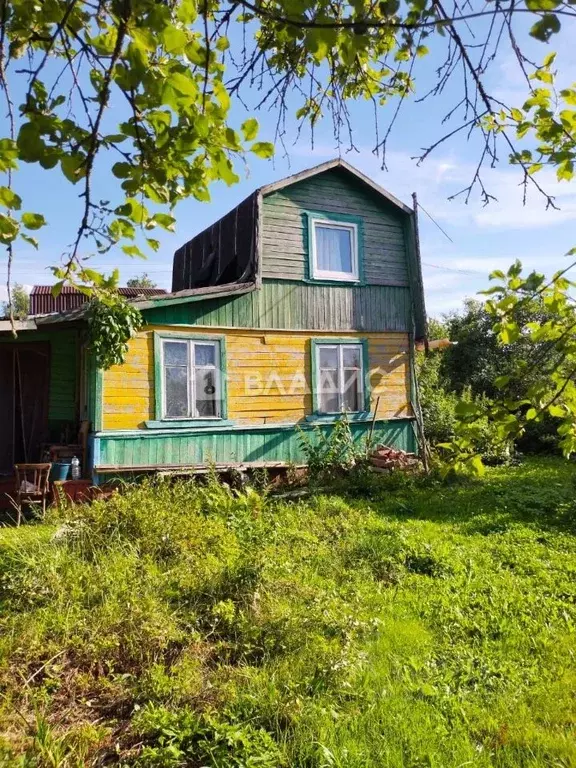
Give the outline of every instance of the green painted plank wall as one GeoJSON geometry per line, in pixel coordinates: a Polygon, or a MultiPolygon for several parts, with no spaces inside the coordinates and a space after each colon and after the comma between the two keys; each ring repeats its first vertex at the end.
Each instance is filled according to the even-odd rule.
{"type": "MultiPolygon", "coordinates": [[[[212,463],[260,462],[264,461],[304,463],[305,459],[295,426],[290,425],[271,428],[234,428],[226,430],[182,430],[175,434],[160,434],[142,431],[131,433],[101,433],[95,437],[95,469],[107,467],[140,467],[154,465],[204,465],[212,463]]],[[[380,421],[376,423],[375,438],[378,442],[389,444],[405,450],[414,451],[416,446],[412,419],[398,419],[391,421],[380,421]]],[[[349,425],[357,441],[368,435],[370,422],[349,425]]],[[[306,424],[309,434],[314,438],[315,432],[306,424]]],[[[332,429],[331,425],[325,425],[320,428],[324,431],[332,429]]]]}
{"type": "Polygon", "coordinates": [[[380,285],[389,283],[408,285],[405,236],[405,216],[392,205],[372,194],[340,171],[333,169],[317,176],[295,184],[265,197],[263,203],[262,238],[262,276],[269,277],[302,280],[306,278],[307,250],[307,235],[306,220],[302,213],[307,210],[329,213],[354,215],[362,218],[364,234],[364,278],[367,283],[380,285]]]}
{"type": "Polygon", "coordinates": [[[260,290],[235,297],[212,299],[166,307],[159,307],[144,311],[145,320],[151,324],[173,324],[249,328],[301,330],[366,331],[397,331],[408,332],[410,328],[410,292],[407,287],[374,285],[357,287],[352,286],[318,285],[278,280],[264,280],[260,290]]]}
{"type": "Polygon", "coordinates": [[[49,342],[51,351],[50,372],[49,411],[48,417],[51,424],[55,423],[75,421],[77,417],[76,408],[78,363],[78,338],[76,329],[52,331],[26,331],[20,332],[18,338],[14,339],[10,336],[0,338],[0,343],[15,343],[49,342]]]}

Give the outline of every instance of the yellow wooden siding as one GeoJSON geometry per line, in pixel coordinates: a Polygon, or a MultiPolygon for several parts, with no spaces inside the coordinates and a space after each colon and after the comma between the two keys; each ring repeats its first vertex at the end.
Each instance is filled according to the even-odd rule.
{"type": "MultiPolygon", "coordinates": [[[[349,338],[368,339],[368,346],[372,407],[380,395],[379,418],[411,416],[409,401],[409,372],[408,337],[406,333],[341,333],[273,332],[186,328],[178,327],[178,333],[225,336],[227,369],[228,418],[239,424],[294,423],[312,412],[310,342],[311,338],[349,338]]],[[[154,420],[154,354],[153,331],[174,332],[174,327],[160,326],[146,329],[130,342],[125,364],[103,372],[103,429],[108,430],[133,429],[140,428],[145,420],[154,420]]]]}

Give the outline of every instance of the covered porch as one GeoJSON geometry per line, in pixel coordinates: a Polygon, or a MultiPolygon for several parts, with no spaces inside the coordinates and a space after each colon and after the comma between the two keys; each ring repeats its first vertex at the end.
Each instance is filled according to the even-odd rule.
{"type": "Polygon", "coordinates": [[[79,328],[68,324],[38,325],[32,320],[17,323],[15,337],[8,322],[0,322],[0,508],[10,506],[15,490],[15,464],[51,461],[79,456],[84,474],[87,468],[86,452],[88,408],[86,366],[79,328]]]}

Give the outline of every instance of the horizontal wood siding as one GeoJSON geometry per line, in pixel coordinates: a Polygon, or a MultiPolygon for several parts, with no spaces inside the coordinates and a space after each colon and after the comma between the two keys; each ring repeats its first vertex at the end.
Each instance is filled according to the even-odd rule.
{"type": "Polygon", "coordinates": [[[337,170],[332,170],[273,193],[264,198],[262,219],[262,276],[295,280],[306,279],[307,251],[307,231],[305,211],[309,210],[328,213],[354,215],[362,218],[364,233],[363,251],[364,257],[364,279],[369,284],[380,285],[389,283],[408,285],[404,221],[405,217],[392,205],[372,194],[337,170]]]}
{"type": "MultiPolygon", "coordinates": [[[[205,466],[210,463],[247,463],[251,462],[306,463],[298,432],[294,427],[273,430],[255,427],[226,431],[194,432],[190,430],[172,435],[156,434],[152,431],[138,435],[108,434],[96,437],[95,453],[98,457],[95,471],[117,467],[145,467],[161,465],[182,466],[200,465],[205,466]]],[[[395,446],[401,450],[415,451],[416,445],[413,422],[409,420],[377,421],[374,433],[375,441],[395,446]]],[[[350,424],[354,438],[359,442],[366,438],[370,427],[370,423],[350,424]]],[[[311,440],[317,439],[317,434],[304,424],[311,440]]],[[[330,430],[331,426],[321,426],[323,432],[330,430]]],[[[103,473],[101,480],[107,479],[103,473]]]]}
{"type": "Polygon", "coordinates": [[[410,327],[410,290],[406,287],[373,285],[361,287],[316,285],[277,280],[264,280],[261,289],[236,297],[213,299],[145,310],[144,315],[149,324],[174,324],[245,328],[347,331],[354,330],[377,331],[408,331],[410,327]]]}
{"type": "MultiPolygon", "coordinates": [[[[304,332],[282,332],[277,333],[237,330],[219,331],[203,328],[202,334],[225,335],[228,390],[228,418],[238,424],[296,423],[312,412],[310,339],[318,337],[340,337],[341,333],[311,335],[304,332]]],[[[143,422],[154,419],[154,369],[153,330],[170,331],[173,327],[148,327],[130,342],[125,365],[113,367],[103,374],[103,430],[124,430],[144,427],[143,422]]],[[[381,396],[379,418],[405,417],[410,415],[409,394],[408,336],[404,333],[361,333],[349,333],[350,338],[367,338],[373,404],[381,396]]]]}

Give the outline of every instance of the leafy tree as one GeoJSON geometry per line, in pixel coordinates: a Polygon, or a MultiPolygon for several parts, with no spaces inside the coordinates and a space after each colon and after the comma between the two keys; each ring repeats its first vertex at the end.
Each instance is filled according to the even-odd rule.
{"type": "Polygon", "coordinates": [[[239,126],[233,116],[233,102],[242,102],[253,114],[259,109],[275,110],[278,118],[276,140],[282,143],[290,110],[300,124],[315,127],[323,116],[332,117],[337,143],[354,142],[348,106],[350,99],[368,100],[374,107],[376,127],[381,115],[390,121],[376,132],[376,150],[384,154],[402,102],[415,91],[416,62],[432,50],[446,62],[438,68],[435,85],[422,99],[435,97],[452,85],[455,105],[447,111],[451,122],[420,156],[422,161],[444,140],[475,125],[480,133],[479,167],[463,193],[468,197],[477,186],[486,201],[491,199],[480,174],[484,163],[496,162],[500,140],[522,172],[524,183],[544,193],[536,174],[544,162],[556,164],[560,178],[572,176],[574,151],[574,89],[559,94],[568,107],[559,111],[552,82],[553,55],[547,55],[544,67],[531,65],[523,50],[529,36],[544,43],[561,32],[564,19],[576,16],[576,8],[567,0],[527,1],[525,6],[511,1],[489,6],[445,5],[439,0],[330,1],[242,0],[232,3],[215,0],[101,0],[97,4],[79,0],[55,0],[40,3],[0,0],[0,91],[5,103],[7,133],[0,138],[0,172],[6,176],[0,191],[0,241],[7,247],[10,266],[16,239],[38,245],[32,234],[47,224],[43,212],[28,212],[17,179],[23,162],[56,172],[77,188],[83,208],[62,267],[54,269],[59,280],[85,284],[101,292],[102,283],[81,252],[91,248],[100,253],[118,244],[127,256],[140,256],[142,246],[156,251],[160,244],[153,236],[155,228],[174,229],[174,204],[188,196],[207,201],[213,181],[238,182],[237,166],[248,151],[267,159],[275,146],[258,138],[258,122],[252,115],[239,126]],[[529,98],[522,108],[504,105],[490,94],[486,79],[502,45],[509,45],[520,72],[529,76],[529,98]],[[117,180],[107,186],[108,201],[98,198],[95,172],[117,180]],[[513,32],[512,20],[519,14],[531,23],[513,32]],[[394,97],[398,101],[395,109],[381,110],[394,97]]]}
{"type": "Polygon", "coordinates": [[[128,287],[139,288],[156,288],[157,284],[150,278],[146,272],[145,272],[140,276],[129,279],[126,283],[128,287]]]}
{"type": "Polygon", "coordinates": [[[544,195],[548,206],[556,205],[537,180],[544,163],[556,166],[559,179],[572,179],[575,154],[576,88],[554,90],[553,53],[547,56],[542,67],[532,64],[524,50],[529,37],[546,43],[563,31],[563,21],[576,16],[571,0],[527,0],[524,6],[510,0],[492,5],[446,5],[440,0],[360,0],[351,4],[342,0],[204,0],[98,0],[54,0],[32,3],[27,0],[0,0],[0,91],[7,116],[5,136],[0,135],[0,207],[0,241],[6,248],[10,275],[14,256],[14,243],[21,239],[37,248],[34,233],[48,224],[42,211],[29,211],[17,176],[24,162],[59,174],[77,189],[83,207],[62,265],[53,269],[59,286],[68,281],[98,298],[117,286],[117,275],[106,277],[90,267],[86,251],[102,253],[118,245],[127,256],[142,256],[142,248],[157,250],[156,228],[175,229],[174,205],[187,197],[208,201],[212,182],[237,183],[237,168],[249,152],[266,159],[274,154],[274,145],[258,138],[257,109],[273,110],[277,117],[276,142],[283,145],[289,115],[313,131],[324,116],[332,118],[336,142],[355,146],[348,104],[353,98],[371,102],[375,116],[375,151],[383,157],[403,102],[414,93],[418,59],[433,51],[441,60],[433,87],[420,99],[434,98],[452,88],[454,100],[420,162],[447,139],[475,127],[480,140],[478,165],[469,185],[459,192],[467,200],[476,188],[486,203],[492,198],[482,179],[483,165],[497,162],[501,143],[520,170],[525,188],[532,187],[544,195]],[[491,94],[487,80],[500,48],[509,45],[521,74],[528,78],[528,99],[522,107],[507,105],[491,94]],[[238,126],[232,107],[235,101],[247,106],[250,116],[238,126]],[[107,185],[105,201],[96,191],[96,179],[115,179],[107,185]],[[513,19],[519,15],[531,23],[514,28],[513,19]],[[380,109],[396,98],[394,109],[380,109]]]}
{"type": "MultiPolygon", "coordinates": [[[[508,367],[495,377],[493,383],[497,393],[490,404],[489,419],[496,429],[501,442],[520,439],[535,426],[539,427],[554,420],[557,428],[559,447],[567,457],[576,450],[576,305],[569,291],[576,285],[565,277],[565,273],[573,264],[547,280],[543,274],[534,271],[527,275],[522,274],[522,265],[518,260],[507,272],[495,271],[490,277],[499,283],[485,292],[489,297],[484,307],[492,322],[492,331],[499,345],[510,348],[519,344],[524,352],[510,359],[508,367]]],[[[456,408],[458,418],[455,428],[455,438],[445,446],[450,465],[459,470],[481,471],[477,441],[480,421],[485,415],[474,402],[461,401],[456,408]]]]}
{"type": "Polygon", "coordinates": [[[16,283],[11,287],[10,296],[10,300],[4,304],[4,317],[8,319],[20,320],[24,319],[28,316],[30,303],[29,295],[25,288],[20,284],[16,283]]]}
{"type": "MultiPolygon", "coordinates": [[[[494,318],[488,305],[482,301],[466,299],[463,311],[452,313],[446,317],[447,334],[454,344],[443,352],[441,359],[441,374],[451,390],[460,394],[469,387],[473,396],[482,396],[495,397],[499,392],[495,382],[499,376],[514,372],[534,351],[534,343],[523,334],[507,343],[502,343],[497,332],[494,328],[494,318]]],[[[518,313],[523,324],[531,322],[543,323],[550,319],[551,315],[542,298],[538,297],[534,301],[519,308],[518,313]]],[[[521,380],[514,380],[515,397],[523,397],[535,376],[539,375],[539,371],[527,370],[521,380]]]]}

